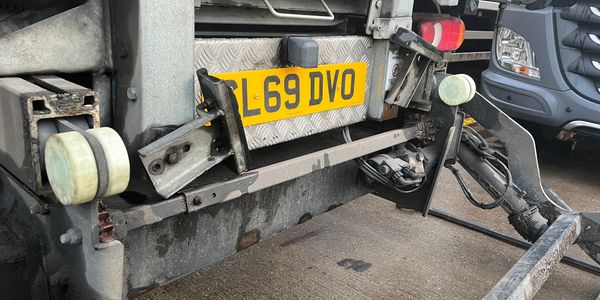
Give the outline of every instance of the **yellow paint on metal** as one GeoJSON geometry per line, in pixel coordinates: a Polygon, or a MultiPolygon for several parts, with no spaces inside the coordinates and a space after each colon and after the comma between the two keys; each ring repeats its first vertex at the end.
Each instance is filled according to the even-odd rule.
{"type": "Polygon", "coordinates": [[[248,126],[347,107],[364,104],[366,81],[367,63],[361,62],[349,63],[325,65],[310,69],[296,67],[215,74],[214,76],[228,82],[233,89],[236,96],[243,125],[248,126]]]}
{"type": "Polygon", "coordinates": [[[470,117],[466,118],[465,117],[463,124],[464,126],[468,126],[473,124],[476,123],[476,120],[470,117]]]}

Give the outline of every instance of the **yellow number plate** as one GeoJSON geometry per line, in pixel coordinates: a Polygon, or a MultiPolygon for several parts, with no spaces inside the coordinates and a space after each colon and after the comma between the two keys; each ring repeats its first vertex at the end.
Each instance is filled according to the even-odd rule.
{"type": "Polygon", "coordinates": [[[339,64],[323,65],[313,69],[297,68],[297,67],[216,74],[215,76],[225,81],[232,87],[236,96],[243,125],[248,126],[335,109],[364,104],[367,64],[363,62],[339,64]]]}

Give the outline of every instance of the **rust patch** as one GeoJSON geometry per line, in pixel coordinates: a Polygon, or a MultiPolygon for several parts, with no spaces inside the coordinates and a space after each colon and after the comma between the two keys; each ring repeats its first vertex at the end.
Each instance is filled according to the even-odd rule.
{"type": "Polygon", "coordinates": [[[110,216],[103,203],[100,200],[98,203],[98,223],[100,227],[100,241],[104,243],[109,242],[114,240],[113,230],[114,228],[113,223],[110,216]]]}
{"type": "Polygon", "coordinates": [[[383,111],[381,119],[382,121],[389,120],[396,118],[398,115],[398,106],[385,103],[383,109],[383,111]]]}
{"type": "Polygon", "coordinates": [[[256,230],[252,230],[252,231],[246,233],[242,235],[242,236],[239,240],[237,247],[237,251],[240,251],[250,247],[256,244],[260,239],[260,231],[256,230]]]}

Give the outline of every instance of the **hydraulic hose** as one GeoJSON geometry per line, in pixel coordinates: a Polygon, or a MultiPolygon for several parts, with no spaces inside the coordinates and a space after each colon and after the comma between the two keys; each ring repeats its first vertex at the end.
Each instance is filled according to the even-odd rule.
{"type": "MultiPolygon", "coordinates": [[[[482,158],[479,154],[463,143],[460,148],[458,154],[458,161],[463,167],[498,203],[498,198],[503,198],[499,205],[509,214],[508,219],[518,233],[526,239],[533,242],[538,239],[548,227],[547,221],[539,212],[537,207],[531,206],[523,199],[524,193],[512,182],[507,183],[507,177],[495,167],[486,160],[482,158]]],[[[472,203],[474,198],[463,180],[459,179],[461,187],[467,196],[472,203]]],[[[457,174],[458,170],[454,169],[453,173],[457,174]]]]}

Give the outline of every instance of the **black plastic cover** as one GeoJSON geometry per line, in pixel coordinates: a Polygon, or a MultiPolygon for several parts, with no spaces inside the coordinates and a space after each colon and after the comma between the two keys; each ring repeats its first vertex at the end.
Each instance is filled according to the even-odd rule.
{"type": "Polygon", "coordinates": [[[580,57],[569,65],[569,71],[590,77],[600,78],[600,56],[594,56],[586,54],[580,57]]]}
{"type": "Polygon", "coordinates": [[[600,43],[592,39],[590,35],[594,35],[600,38],[600,28],[589,30],[585,30],[580,28],[567,35],[563,40],[563,45],[571,47],[578,48],[586,52],[600,53],[600,43]]]}
{"type": "Polygon", "coordinates": [[[600,14],[595,14],[596,11],[600,12],[600,3],[586,2],[580,2],[568,8],[561,11],[561,18],[574,21],[581,22],[589,23],[600,24],[600,14]]]}
{"type": "Polygon", "coordinates": [[[314,68],[318,67],[319,46],[312,37],[304,36],[285,36],[283,39],[283,45],[282,49],[283,53],[283,59],[286,64],[298,66],[304,68],[314,68]]]}

